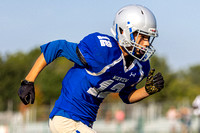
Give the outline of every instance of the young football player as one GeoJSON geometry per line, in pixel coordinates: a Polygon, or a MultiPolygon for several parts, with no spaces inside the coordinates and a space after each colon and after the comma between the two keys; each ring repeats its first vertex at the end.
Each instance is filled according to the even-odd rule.
{"type": "Polygon", "coordinates": [[[81,40],[80,43],[74,43],[64,40],[58,40],[45,44],[41,46],[41,54],[36,61],[29,73],[21,83],[21,86],[18,91],[18,94],[22,102],[26,105],[30,103],[33,104],[35,99],[34,82],[39,73],[49,64],[59,57],[64,57],[74,62],[74,66],[70,69],[64,78],[62,84],[62,88],[60,96],[56,102],[54,107],[49,117],[50,118],[49,122],[50,128],[53,133],[71,132],[92,133],[97,132],[92,129],[92,126],[96,118],[99,107],[105,97],[110,93],[118,93],[123,102],[129,104],[137,102],[151,95],[160,91],[164,86],[163,76],[159,73],[153,75],[154,69],[150,70],[149,58],[154,54],[155,50],[152,45],[154,38],[158,36],[156,25],[156,20],[152,12],[146,7],[139,5],[128,5],[119,10],[116,14],[114,22],[111,31],[114,36],[114,38],[108,35],[96,32],[88,35],[81,40]],[[147,77],[145,86],[136,90],[136,85],[147,77]]]}

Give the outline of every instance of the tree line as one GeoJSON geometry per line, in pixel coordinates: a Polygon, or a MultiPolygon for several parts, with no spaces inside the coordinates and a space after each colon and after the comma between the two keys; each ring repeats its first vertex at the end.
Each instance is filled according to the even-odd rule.
{"type": "MultiPolygon", "coordinates": [[[[158,94],[153,95],[141,102],[148,103],[149,101],[153,101],[159,103],[169,103],[174,105],[178,104],[186,98],[191,103],[198,94],[200,94],[200,64],[195,65],[188,68],[184,70],[180,70],[173,73],[170,69],[165,58],[154,55],[151,59],[151,67],[156,69],[156,72],[160,71],[163,75],[165,80],[165,88],[158,94]]],[[[1,91],[0,100],[0,111],[5,111],[7,108],[7,102],[12,101],[14,106],[14,110],[18,110],[19,106],[21,102],[17,94],[18,88],[20,87],[20,83],[26,76],[33,65],[37,58],[41,54],[39,49],[34,49],[27,53],[19,52],[13,54],[9,54],[5,56],[0,56],[0,93],[1,91]]],[[[57,59],[46,67],[39,75],[35,82],[36,100],[35,104],[44,105],[49,105],[51,102],[56,100],[59,96],[61,90],[62,80],[69,69],[73,66],[72,62],[62,57],[57,59]]],[[[108,96],[104,101],[116,102],[120,101],[118,95],[114,94],[108,96]]],[[[138,88],[145,84],[145,80],[136,87],[138,88]]]]}

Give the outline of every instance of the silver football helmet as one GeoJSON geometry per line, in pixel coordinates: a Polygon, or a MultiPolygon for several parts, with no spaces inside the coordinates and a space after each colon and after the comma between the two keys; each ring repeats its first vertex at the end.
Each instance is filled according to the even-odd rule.
{"type": "Polygon", "coordinates": [[[146,61],[154,54],[155,50],[152,45],[151,45],[154,39],[154,38],[158,36],[158,33],[156,27],[156,21],[155,17],[151,11],[145,7],[140,5],[130,5],[124,7],[118,11],[115,17],[112,28],[111,27],[111,32],[117,40],[119,44],[120,45],[131,55],[135,58],[141,61],[146,61]],[[145,35],[149,37],[149,42],[150,46],[148,47],[143,47],[139,44],[136,43],[139,34],[145,35]],[[139,49],[144,53],[140,56],[139,56],[135,54],[135,49],[139,49]],[[137,33],[134,37],[133,33],[137,33]],[[130,47],[134,47],[131,50],[130,47]]]}

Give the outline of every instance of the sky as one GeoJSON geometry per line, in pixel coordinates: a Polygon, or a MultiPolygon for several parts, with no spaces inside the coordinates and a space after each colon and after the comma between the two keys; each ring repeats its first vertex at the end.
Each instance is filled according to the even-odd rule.
{"type": "Polygon", "coordinates": [[[117,11],[124,6],[131,4],[139,4],[148,7],[154,14],[157,20],[157,26],[159,34],[159,37],[155,39],[153,45],[156,49],[156,55],[160,56],[165,58],[170,68],[175,71],[188,69],[190,66],[199,65],[200,63],[200,46],[199,42],[200,36],[200,0],[126,0],[33,0],[0,0],[0,55],[2,56],[15,53],[20,51],[23,52],[29,52],[35,48],[39,48],[39,46],[54,40],[63,39],[73,42],[78,42],[85,36],[94,32],[99,32],[111,35],[110,29],[113,23],[114,17],[117,11]]]}

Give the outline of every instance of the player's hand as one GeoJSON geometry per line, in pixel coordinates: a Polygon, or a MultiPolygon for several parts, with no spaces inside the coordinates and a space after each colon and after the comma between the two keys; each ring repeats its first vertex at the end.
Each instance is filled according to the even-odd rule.
{"type": "Polygon", "coordinates": [[[26,105],[30,103],[33,104],[35,99],[35,95],[34,82],[30,82],[26,80],[24,80],[21,82],[21,86],[18,91],[18,94],[22,102],[26,105]]]}
{"type": "Polygon", "coordinates": [[[146,92],[151,95],[160,91],[164,88],[164,80],[162,74],[160,72],[158,73],[154,76],[153,76],[155,69],[153,69],[149,72],[149,76],[148,74],[145,86],[146,92]]]}

